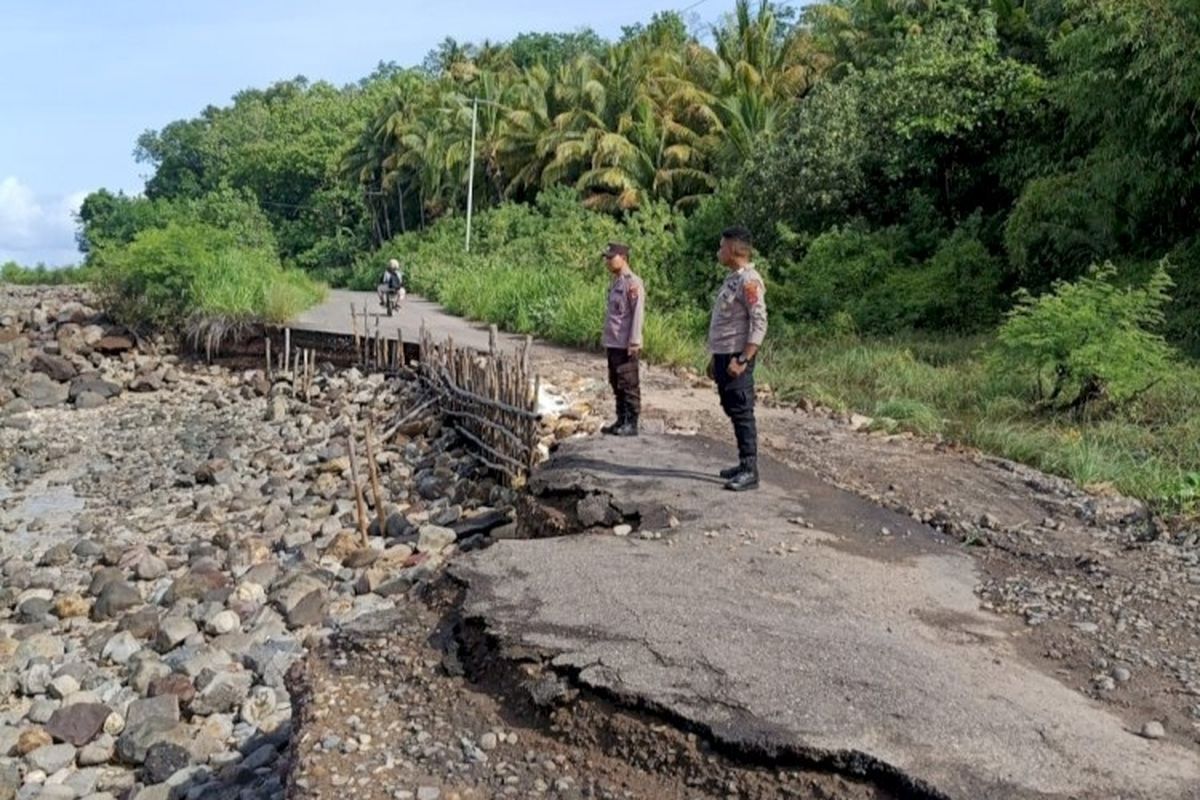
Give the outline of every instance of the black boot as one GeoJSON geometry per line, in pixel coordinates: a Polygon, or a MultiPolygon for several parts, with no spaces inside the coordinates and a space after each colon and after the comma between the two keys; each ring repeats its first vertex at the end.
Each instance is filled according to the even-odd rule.
{"type": "Polygon", "coordinates": [[[624,402],[619,396],[616,400],[616,417],[615,421],[600,428],[600,433],[607,435],[615,435],[617,430],[624,426],[627,418],[627,414],[624,402]]]}
{"type": "Polygon", "coordinates": [[[727,481],[724,488],[728,490],[738,492],[757,489],[759,485],[759,477],[756,457],[748,457],[741,460],[741,469],[727,481]]]}
{"type": "Polygon", "coordinates": [[[613,435],[621,437],[632,437],[638,435],[638,415],[634,413],[628,413],[625,417],[623,423],[613,431],[613,435]]]}
{"type": "Polygon", "coordinates": [[[719,477],[726,480],[733,478],[743,470],[743,465],[740,463],[735,466],[720,470],[719,477]]]}

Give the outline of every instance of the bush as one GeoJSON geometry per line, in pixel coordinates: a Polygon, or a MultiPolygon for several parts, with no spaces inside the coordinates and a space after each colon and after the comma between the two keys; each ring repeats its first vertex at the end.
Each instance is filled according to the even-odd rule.
{"type": "Polygon", "coordinates": [[[6,283],[20,285],[59,285],[89,283],[94,275],[91,269],[84,267],[49,268],[41,264],[34,267],[23,267],[16,263],[9,261],[0,266],[0,283],[6,283]]]}
{"type": "Polygon", "coordinates": [[[1169,300],[1171,281],[1163,264],[1142,287],[1119,288],[1114,282],[1117,270],[1111,263],[1091,269],[1087,276],[1074,283],[1056,282],[1054,291],[1038,298],[1019,292],[1016,306],[1000,330],[990,362],[993,371],[1025,376],[1034,399],[1039,404],[1078,411],[1101,399],[1120,405],[1165,377],[1175,355],[1161,335],[1151,331],[1164,322],[1163,307],[1169,300]]]}
{"type": "Polygon", "coordinates": [[[129,325],[176,332],[199,317],[218,317],[232,321],[270,320],[282,322],[320,299],[324,290],[301,273],[283,270],[272,247],[245,247],[240,232],[204,224],[169,222],[165,227],[148,229],[137,234],[131,243],[103,248],[98,256],[103,265],[97,277],[103,301],[114,317],[129,325]]]}

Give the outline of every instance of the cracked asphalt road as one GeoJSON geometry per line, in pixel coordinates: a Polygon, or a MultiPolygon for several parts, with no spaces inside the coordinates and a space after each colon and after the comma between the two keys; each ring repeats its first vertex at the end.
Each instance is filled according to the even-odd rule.
{"type": "Polygon", "coordinates": [[[952,541],[917,523],[783,465],[767,463],[762,491],[748,495],[724,494],[714,474],[728,456],[726,447],[700,437],[644,436],[636,440],[582,439],[565,442],[532,482],[533,491],[563,497],[603,492],[645,520],[675,517],[680,523],[657,539],[596,534],[498,543],[487,551],[466,555],[452,570],[467,587],[464,614],[480,620],[504,643],[538,650],[581,685],[659,710],[710,731],[718,740],[762,754],[798,753],[820,762],[839,761],[858,769],[901,774],[929,793],[958,798],[1064,797],[1191,798],[1200,784],[1200,765],[1194,753],[1168,741],[1151,741],[1135,735],[1120,718],[1021,657],[1018,645],[1027,632],[1013,620],[979,610],[976,563],[952,541]]]}

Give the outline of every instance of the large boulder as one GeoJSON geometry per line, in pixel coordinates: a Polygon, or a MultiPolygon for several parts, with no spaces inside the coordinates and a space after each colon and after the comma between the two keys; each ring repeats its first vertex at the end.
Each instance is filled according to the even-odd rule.
{"type": "Polygon", "coordinates": [[[43,408],[61,405],[67,400],[69,389],[65,384],[59,383],[43,372],[33,372],[27,374],[17,386],[17,395],[25,400],[35,408],[43,408]]]}
{"type": "Polygon", "coordinates": [[[57,382],[67,382],[76,376],[78,372],[75,366],[67,359],[61,356],[40,352],[33,357],[30,366],[33,371],[45,374],[57,382]]]}

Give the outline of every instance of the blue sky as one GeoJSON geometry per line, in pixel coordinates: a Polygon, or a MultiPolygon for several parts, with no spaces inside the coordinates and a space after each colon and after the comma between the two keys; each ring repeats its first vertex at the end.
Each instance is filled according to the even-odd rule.
{"type": "Polygon", "coordinates": [[[0,0],[0,231],[0,262],[63,264],[76,262],[73,213],[86,193],[101,187],[139,193],[148,167],[134,162],[132,151],[138,134],[196,114],[208,104],[225,105],[237,91],[300,75],[344,84],[368,75],[380,60],[414,65],[447,34],[461,41],[504,40],[524,31],[567,31],[589,26],[605,37],[619,36],[620,26],[648,20],[655,11],[675,8],[713,20],[733,5],[725,0],[602,0],[596,3],[573,0],[444,0],[431,2],[360,0],[321,3],[316,0],[212,0],[202,3],[172,3],[125,0],[0,0]]]}

